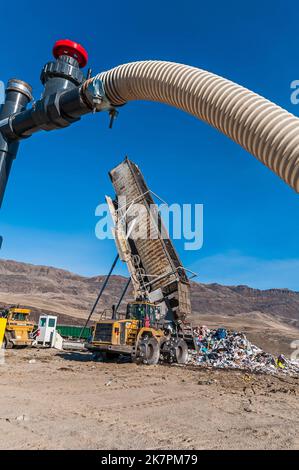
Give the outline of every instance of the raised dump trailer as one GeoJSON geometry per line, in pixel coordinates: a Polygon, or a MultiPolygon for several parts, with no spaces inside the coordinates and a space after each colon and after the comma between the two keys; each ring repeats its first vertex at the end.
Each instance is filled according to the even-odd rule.
{"type": "Polygon", "coordinates": [[[128,304],[125,319],[119,319],[117,309],[121,301],[113,311],[112,319],[96,322],[91,342],[85,345],[89,350],[106,354],[125,354],[149,364],[155,364],[161,359],[167,362],[187,363],[188,357],[188,345],[195,347],[192,325],[187,321],[191,315],[190,284],[185,271],[166,230],[157,207],[139,169],[133,162],[126,158],[123,162],[111,171],[110,175],[116,194],[115,200],[106,197],[114,223],[114,235],[120,259],[126,263],[130,274],[134,292],[134,302],[128,304]]]}
{"type": "Polygon", "coordinates": [[[165,317],[176,320],[185,320],[191,315],[190,284],[184,268],[174,247],[149,189],[137,165],[127,158],[109,173],[116,195],[114,201],[107,196],[107,200],[115,225],[115,239],[121,261],[126,262],[131,276],[135,300],[143,299],[160,304],[165,317]]]}

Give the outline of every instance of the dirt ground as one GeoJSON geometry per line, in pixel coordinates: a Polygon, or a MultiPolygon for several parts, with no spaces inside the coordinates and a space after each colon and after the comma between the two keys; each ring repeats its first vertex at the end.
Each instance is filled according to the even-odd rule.
{"type": "Polygon", "coordinates": [[[0,365],[0,389],[1,399],[0,422],[0,449],[299,449],[299,430],[298,378],[263,376],[234,371],[215,371],[169,366],[148,366],[125,363],[121,364],[93,362],[88,354],[33,349],[8,351],[5,356],[5,363],[0,365]]]}

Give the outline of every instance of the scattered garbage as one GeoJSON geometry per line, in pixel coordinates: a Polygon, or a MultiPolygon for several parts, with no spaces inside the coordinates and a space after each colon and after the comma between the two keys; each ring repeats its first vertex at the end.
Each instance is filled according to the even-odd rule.
{"type": "Polygon", "coordinates": [[[195,339],[197,350],[192,351],[189,357],[189,363],[195,365],[210,367],[221,368],[239,369],[252,372],[259,372],[269,374],[274,373],[299,374],[299,364],[286,358],[285,356],[281,355],[276,358],[271,354],[264,351],[250,342],[244,333],[227,330],[223,328],[214,329],[210,329],[204,326],[194,328],[195,339]]]}
{"type": "Polygon", "coordinates": [[[244,408],[244,412],[245,411],[249,413],[253,411],[252,409],[253,408],[249,406],[245,406],[244,408]]]}
{"type": "Polygon", "coordinates": [[[217,382],[215,381],[217,380],[210,380],[212,379],[205,380],[203,379],[198,381],[198,385],[210,385],[217,382]]]}
{"type": "Polygon", "coordinates": [[[26,415],[19,415],[21,416],[17,416],[16,419],[15,417],[16,421],[20,422],[21,421],[29,421],[29,417],[26,415]]]}

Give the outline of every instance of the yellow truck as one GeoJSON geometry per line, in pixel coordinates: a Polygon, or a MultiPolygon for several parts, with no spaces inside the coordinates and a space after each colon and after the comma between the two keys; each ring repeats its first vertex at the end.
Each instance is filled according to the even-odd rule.
{"type": "Polygon", "coordinates": [[[85,347],[90,351],[97,354],[105,354],[106,356],[123,355],[131,356],[132,360],[139,361],[149,365],[155,365],[161,360],[169,363],[176,362],[180,364],[185,364],[188,359],[188,346],[184,339],[178,336],[171,326],[170,322],[159,322],[157,315],[160,317],[159,312],[159,308],[154,304],[147,302],[137,302],[128,303],[126,319],[113,319],[101,320],[96,322],[90,343],[85,343],[85,347]]]}
{"type": "Polygon", "coordinates": [[[2,347],[5,333],[7,320],[4,318],[0,318],[0,348],[2,347]]]}
{"type": "Polygon", "coordinates": [[[3,310],[0,314],[0,319],[6,321],[3,344],[5,349],[9,349],[15,347],[20,347],[31,346],[34,340],[32,334],[34,327],[34,323],[30,322],[29,318],[31,311],[27,309],[16,307],[10,307],[3,310]]]}

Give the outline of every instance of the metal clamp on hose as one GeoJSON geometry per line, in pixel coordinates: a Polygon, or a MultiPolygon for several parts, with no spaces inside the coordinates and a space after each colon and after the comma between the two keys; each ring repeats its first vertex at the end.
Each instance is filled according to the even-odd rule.
{"type": "Polygon", "coordinates": [[[103,83],[100,79],[96,77],[93,81],[87,80],[81,87],[81,94],[82,98],[85,103],[93,112],[97,112],[102,111],[114,109],[114,108],[108,99],[106,95],[104,90],[103,83]]]}

